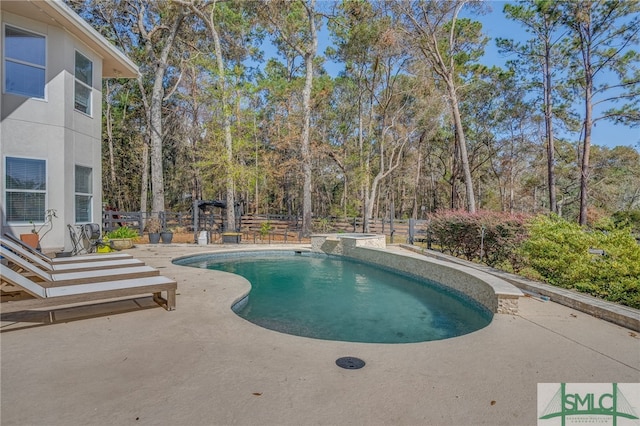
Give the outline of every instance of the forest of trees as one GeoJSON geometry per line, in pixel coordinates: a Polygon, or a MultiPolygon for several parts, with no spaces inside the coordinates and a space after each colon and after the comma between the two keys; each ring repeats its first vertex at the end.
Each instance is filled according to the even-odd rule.
{"type": "Polygon", "coordinates": [[[122,210],[141,211],[189,210],[194,199],[221,199],[231,206],[241,199],[248,213],[297,215],[303,218],[303,232],[310,233],[312,217],[388,217],[393,212],[396,218],[423,218],[432,212],[455,209],[532,213],[553,212],[584,225],[600,217],[640,208],[640,153],[631,144],[609,148],[591,144],[592,127],[604,119],[634,128],[640,125],[640,54],[640,2],[631,0],[583,1],[530,0],[509,4],[493,3],[522,28],[524,40],[488,39],[480,23],[468,17],[486,13],[490,3],[459,0],[442,1],[410,0],[366,1],[274,0],[268,1],[208,0],[64,0],[139,65],[141,73],[137,80],[104,80],[103,202],[122,210]],[[482,66],[480,60],[488,43],[495,43],[510,59],[504,68],[482,66]],[[319,35],[331,38],[330,48],[319,50],[319,35]],[[336,76],[327,71],[326,62],[342,64],[336,76]]]}

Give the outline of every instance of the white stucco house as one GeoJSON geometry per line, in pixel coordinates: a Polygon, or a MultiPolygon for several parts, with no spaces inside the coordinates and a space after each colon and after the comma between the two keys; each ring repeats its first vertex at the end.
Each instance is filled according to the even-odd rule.
{"type": "Polygon", "coordinates": [[[2,191],[0,204],[2,233],[10,233],[17,237],[43,222],[46,210],[55,209],[58,217],[53,221],[53,229],[40,241],[43,251],[70,249],[71,243],[67,224],[102,223],[101,129],[102,78],[135,78],[138,74],[137,66],[60,0],[1,0],[0,5],[0,41],[2,60],[0,75],[2,86],[0,109],[0,186],[2,191]]]}

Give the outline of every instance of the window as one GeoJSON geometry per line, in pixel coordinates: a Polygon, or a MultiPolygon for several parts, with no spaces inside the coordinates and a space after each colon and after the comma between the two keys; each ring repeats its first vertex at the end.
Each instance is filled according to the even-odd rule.
{"type": "Polygon", "coordinates": [[[91,222],[92,187],[92,168],[75,165],[75,219],[76,223],[87,223],[91,222]]]}
{"type": "Polygon", "coordinates": [[[45,160],[41,160],[22,158],[6,157],[5,198],[6,196],[6,214],[7,222],[27,223],[31,221],[36,222],[43,222],[46,208],[46,164],[45,160]]]}
{"type": "Polygon", "coordinates": [[[92,62],[87,58],[78,52],[76,52],[75,57],[75,109],[88,115],[91,115],[91,104],[92,82],[92,62]]]}
{"type": "Polygon", "coordinates": [[[5,80],[4,85],[5,92],[35,98],[44,99],[45,90],[46,60],[46,48],[45,37],[34,33],[8,26],[5,26],[4,51],[5,80]]]}

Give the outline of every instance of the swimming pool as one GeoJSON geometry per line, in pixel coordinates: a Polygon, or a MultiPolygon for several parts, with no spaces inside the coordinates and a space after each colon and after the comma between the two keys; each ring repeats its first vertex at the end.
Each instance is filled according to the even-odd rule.
{"type": "Polygon", "coordinates": [[[340,257],[292,251],[250,251],[195,256],[176,260],[176,264],[231,272],[245,277],[252,285],[250,293],[231,308],[236,314],[261,327],[289,334],[327,340],[378,343],[405,343],[438,340],[463,335],[485,327],[491,322],[493,314],[486,308],[461,294],[445,288],[434,282],[340,257]]]}

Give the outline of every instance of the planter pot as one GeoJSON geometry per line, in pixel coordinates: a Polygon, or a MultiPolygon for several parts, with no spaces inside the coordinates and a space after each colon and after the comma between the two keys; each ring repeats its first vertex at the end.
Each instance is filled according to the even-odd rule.
{"type": "Polygon", "coordinates": [[[35,249],[37,249],[39,245],[39,235],[34,233],[28,233],[26,234],[20,234],[20,239],[27,244],[35,249]]]}
{"type": "Polygon", "coordinates": [[[223,243],[239,244],[241,242],[241,238],[242,234],[240,233],[223,233],[222,236],[223,243]]]}
{"type": "Polygon", "coordinates": [[[173,234],[173,232],[161,232],[160,235],[163,244],[168,244],[172,242],[173,234]]]}
{"type": "Polygon", "coordinates": [[[131,248],[133,247],[133,239],[129,238],[113,238],[115,239],[110,239],[110,244],[113,249],[117,250],[121,250],[131,248]]]}
{"type": "Polygon", "coordinates": [[[160,233],[150,233],[148,234],[149,238],[149,242],[152,244],[158,244],[160,240],[160,233]]]}

